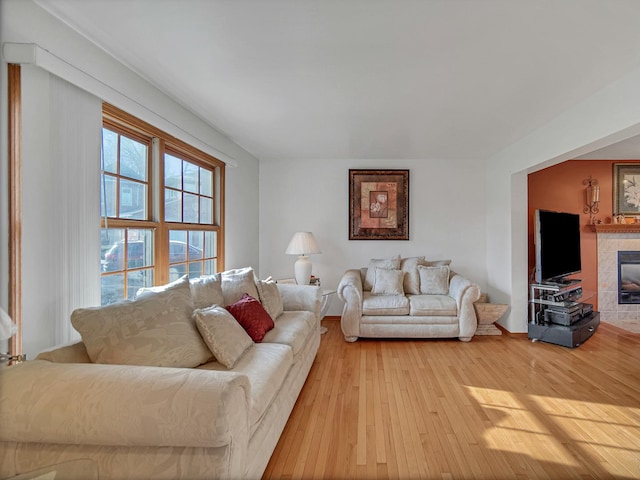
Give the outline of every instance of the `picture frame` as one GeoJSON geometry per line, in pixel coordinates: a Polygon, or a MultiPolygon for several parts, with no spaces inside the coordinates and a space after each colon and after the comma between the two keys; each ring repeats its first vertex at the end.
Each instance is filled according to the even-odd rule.
{"type": "Polygon", "coordinates": [[[640,163],[615,163],[613,166],[613,215],[640,215],[640,163]]]}
{"type": "Polygon", "coordinates": [[[349,240],[409,240],[409,170],[397,169],[349,169],[349,240]]]}

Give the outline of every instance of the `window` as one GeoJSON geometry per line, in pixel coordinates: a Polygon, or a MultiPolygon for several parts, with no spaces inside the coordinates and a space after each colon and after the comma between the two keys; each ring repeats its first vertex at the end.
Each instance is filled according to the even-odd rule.
{"type": "Polygon", "coordinates": [[[146,220],[148,212],[148,183],[150,140],[144,139],[136,139],[123,133],[104,127],[102,136],[103,152],[102,156],[101,209],[101,215],[107,217],[146,220]]]}
{"type": "Polygon", "coordinates": [[[187,274],[192,278],[214,273],[223,268],[221,211],[224,173],[224,163],[128,115],[105,103],[104,110],[101,186],[102,305],[134,297],[139,288],[167,283],[187,274]]]}

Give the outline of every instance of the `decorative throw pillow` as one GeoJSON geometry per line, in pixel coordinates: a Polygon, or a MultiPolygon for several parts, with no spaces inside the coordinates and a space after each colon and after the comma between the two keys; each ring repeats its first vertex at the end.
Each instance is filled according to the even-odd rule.
{"type": "Polygon", "coordinates": [[[436,260],[425,261],[421,264],[423,265],[428,266],[450,266],[452,260],[448,259],[446,260],[436,260]]]}
{"type": "Polygon", "coordinates": [[[188,281],[188,275],[184,275],[176,280],[167,284],[163,285],[156,286],[150,287],[140,287],[136,293],[135,299],[139,298],[151,293],[158,293],[163,292],[177,285],[188,281]]]}
{"type": "Polygon", "coordinates": [[[186,276],[160,292],[149,292],[137,299],[99,307],[77,309],[72,313],[71,322],[74,327],[81,335],[92,363],[192,368],[209,361],[212,356],[198,331],[192,316],[193,307],[189,283],[186,276]]]}
{"type": "MultiPolygon", "coordinates": [[[[189,280],[190,287],[194,308],[205,308],[212,305],[222,305],[224,302],[221,285],[221,278],[219,274],[215,274],[200,277],[189,280]]],[[[144,287],[139,289],[136,294],[136,299],[150,292],[162,292],[189,276],[185,275],[179,279],[166,285],[150,287],[144,287]]]]}
{"type": "Polygon", "coordinates": [[[261,304],[257,299],[245,293],[240,300],[231,305],[225,307],[245,330],[255,343],[260,343],[268,331],[272,329],[275,325],[273,320],[261,304]]]}
{"type": "Polygon", "coordinates": [[[397,255],[388,259],[371,259],[365,276],[365,281],[363,287],[364,290],[370,291],[373,287],[375,277],[374,268],[392,269],[396,269],[396,270],[400,268],[400,255],[397,255]]]}
{"type": "Polygon", "coordinates": [[[440,266],[430,267],[419,265],[418,269],[420,277],[420,292],[423,294],[433,294],[446,295],[449,291],[449,273],[450,271],[448,266],[440,266]]]}
{"type": "Polygon", "coordinates": [[[403,286],[403,270],[391,270],[374,267],[375,274],[373,287],[371,291],[372,295],[404,295],[403,286]]]}
{"type": "Polygon", "coordinates": [[[404,293],[413,294],[420,294],[420,280],[417,266],[423,264],[425,260],[424,256],[419,256],[417,257],[401,258],[400,269],[404,272],[403,285],[404,293]]]}
{"type": "Polygon", "coordinates": [[[224,305],[230,305],[241,299],[245,293],[257,299],[259,296],[255,283],[255,276],[252,267],[246,267],[246,268],[230,270],[221,273],[223,301],[224,305]]]}
{"type": "Polygon", "coordinates": [[[260,280],[256,282],[260,300],[263,306],[275,322],[277,317],[283,313],[284,309],[283,301],[275,281],[269,279],[265,280],[260,280]]]}
{"type": "Polygon", "coordinates": [[[197,309],[205,308],[214,305],[224,305],[224,299],[222,291],[221,274],[215,274],[198,277],[190,280],[190,284],[194,308],[197,309]]]}
{"type": "Polygon", "coordinates": [[[214,306],[202,309],[195,310],[193,314],[197,327],[205,342],[218,361],[228,368],[232,368],[237,362],[253,344],[252,339],[236,320],[225,308],[215,304],[214,306]]]}

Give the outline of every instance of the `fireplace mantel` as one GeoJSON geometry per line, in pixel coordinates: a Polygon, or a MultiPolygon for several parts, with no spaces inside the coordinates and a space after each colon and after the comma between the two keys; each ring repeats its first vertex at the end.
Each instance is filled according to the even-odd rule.
{"type": "Polygon", "coordinates": [[[589,225],[590,228],[597,233],[640,233],[640,223],[636,224],[603,224],[589,225]]]}

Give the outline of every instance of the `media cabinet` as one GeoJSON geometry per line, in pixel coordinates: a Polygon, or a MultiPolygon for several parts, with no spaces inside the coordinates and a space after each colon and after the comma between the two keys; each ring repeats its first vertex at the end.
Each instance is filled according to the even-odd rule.
{"type": "Polygon", "coordinates": [[[528,328],[528,338],[535,342],[540,341],[572,348],[578,347],[592,336],[596,331],[600,322],[600,313],[593,310],[592,304],[580,302],[583,296],[580,280],[567,280],[557,283],[551,282],[534,283],[530,285],[530,310],[528,328]]]}

